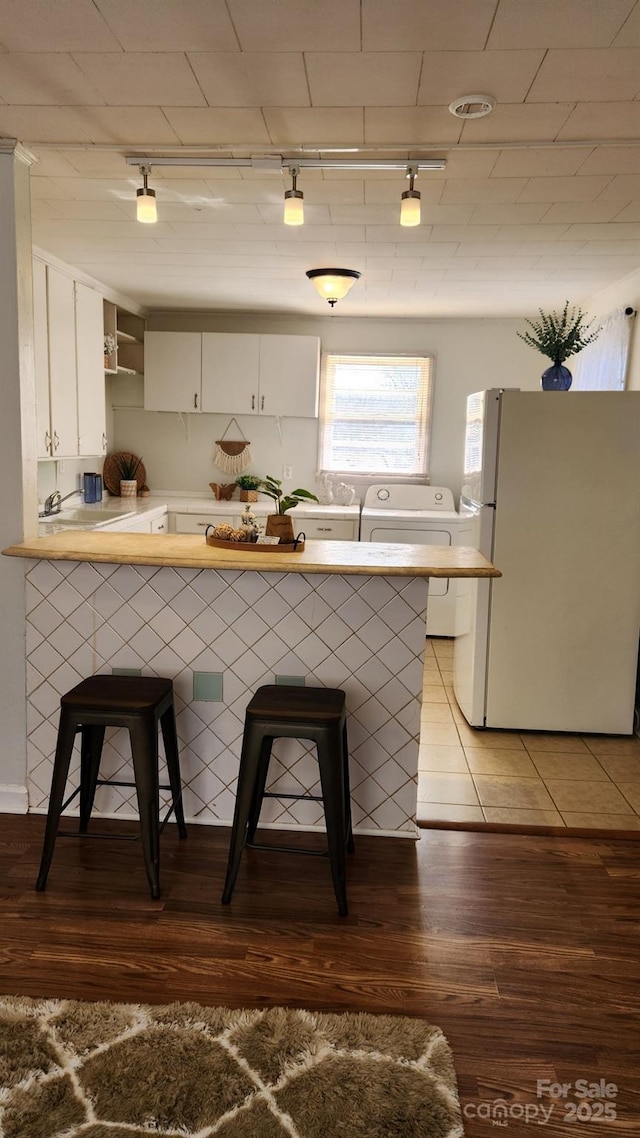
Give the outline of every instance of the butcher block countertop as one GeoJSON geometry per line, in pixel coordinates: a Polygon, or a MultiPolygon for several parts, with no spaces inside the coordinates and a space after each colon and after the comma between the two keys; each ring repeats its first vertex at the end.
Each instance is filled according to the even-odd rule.
{"type": "Polygon", "coordinates": [[[501,573],[475,548],[365,542],[309,540],[301,553],[256,552],[252,549],[235,551],[208,546],[200,535],[169,534],[165,535],[133,533],[67,530],[47,537],[32,538],[2,551],[5,555],[30,559],[57,560],[202,568],[221,570],[257,570],[263,572],[283,572],[364,575],[394,575],[412,577],[499,577],[501,573]]]}

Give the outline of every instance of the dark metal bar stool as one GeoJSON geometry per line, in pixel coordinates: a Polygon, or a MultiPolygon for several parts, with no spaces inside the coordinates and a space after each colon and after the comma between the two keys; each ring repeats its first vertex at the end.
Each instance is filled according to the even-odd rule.
{"type": "Polygon", "coordinates": [[[39,892],[45,889],[57,836],[76,836],[67,831],[59,830],[60,816],[78,794],[80,809],[79,834],[87,834],[97,785],[136,786],[144,860],[152,898],[160,897],[159,868],[159,835],[174,810],[180,838],[186,838],[187,833],[184,819],[172,683],[171,679],[143,676],[96,675],[84,680],[61,698],[61,711],[42,856],[36,888],[39,892]],[[129,729],[135,782],[98,779],[99,768],[106,726],[120,726],[129,729]],[[80,786],[63,802],[75,737],[78,731],[81,735],[80,786]],[[162,731],[170,786],[159,785],[158,762],[158,722],[162,731]],[[159,817],[159,793],[161,789],[171,791],[172,804],[161,825],[159,817]]]}
{"type": "Polygon", "coordinates": [[[318,851],[256,843],[254,838],[264,798],[323,801],[329,857],[335,893],[340,915],[347,916],[345,849],[354,850],[352,830],[349,779],[345,692],[339,689],[317,688],[289,685],[268,685],[258,688],[247,707],[227,871],[222,900],[223,904],[230,903],[244,847],[319,855],[318,851]],[[273,740],[282,736],[312,740],[316,743],[322,795],[276,794],[265,791],[273,740]]]}

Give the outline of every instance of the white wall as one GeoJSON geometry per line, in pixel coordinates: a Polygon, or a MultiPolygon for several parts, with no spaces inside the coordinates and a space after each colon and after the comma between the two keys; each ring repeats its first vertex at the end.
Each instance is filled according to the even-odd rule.
{"type": "MultiPolygon", "coordinates": [[[[583,306],[589,319],[599,319],[616,309],[630,307],[640,313],[640,269],[596,294],[583,306]]],[[[631,390],[640,390],[640,347],[638,343],[638,315],[633,320],[627,375],[627,388],[631,390]]]]}
{"type": "MultiPolygon", "coordinates": [[[[354,319],[336,316],[317,319],[252,315],[174,312],[153,314],[147,325],[152,330],[193,331],[233,331],[319,335],[324,351],[433,353],[436,357],[434,407],[430,482],[449,486],[459,492],[466,398],[468,393],[488,387],[505,386],[538,389],[545,359],[518,339],[515,331],[524,329],[522,321],[508,319],[442,320],[354,319]]],[[[231,481],[213,466],[212,457],[216,442],[229,422],[229,416],[188,415],[187,432],[176,414],[142,411],[142,381],[120,379],[112,385],[114,412],[113,447],[142,455],[151,489],[196,491],[208,494],[209,481],[231,481]]],[[[316,476],[317,420],[282,419],[282,439],[275,419],[255,416],[237,417],[243,433],[250,439],[254,472],[281,477],[283,463],[293,466],[293,483],[313,490],[316,476]]]]}

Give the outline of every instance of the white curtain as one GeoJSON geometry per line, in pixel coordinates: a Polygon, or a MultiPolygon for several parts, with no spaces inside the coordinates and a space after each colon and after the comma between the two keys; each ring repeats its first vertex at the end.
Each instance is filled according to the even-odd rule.
{"type": "Polygon", "coordinates": [[[572,390],[623,390],[625,386],[629,349],[634,313],[628,315],[625,309],[619,308],[606,315],[600,323],[600,331],[598,337],[572,360],[566,361],[573,373],[572,390]]]}

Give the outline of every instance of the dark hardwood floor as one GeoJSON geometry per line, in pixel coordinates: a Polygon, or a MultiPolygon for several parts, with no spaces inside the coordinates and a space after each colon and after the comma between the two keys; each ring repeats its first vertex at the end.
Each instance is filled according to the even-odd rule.
{"type": "Polygon", "coordinates": [[[229,830],[191,825],[187,842],[179,843],[173,825],[162,835],[162,900],[151,902],[137,842],[59,840],[46,893],[34,892],[44,818],[0,815],[0,989],[11,994],[160,1003],[176,1000],[235,1006],[286,1005],[337,1011],[348,1009],[420,1016],[441,1026],[453,1047],[467,1133],[472,1138],[495,1135],[496,1100],[505,1099],[509,1135],[532,1135],[551,1105],[554,1109],[541,1134],[583,1137],[640,1134],[640,899],[640,843],[619,840],[429,830],[418,841],[359,837],[349,867],[350,917],[338,918],[326,859],[246,851],[231,906],[220,906],[229,830]],[[537,1080],[572,1084],[564,1098],[537,1097],[537,1080]],[[579,1098],[576,1080],[598,1085],[597,1097],[579,1098]],[[602,1098],[604,1083],[618,1086],[615,1098],[602,1098]]]}

